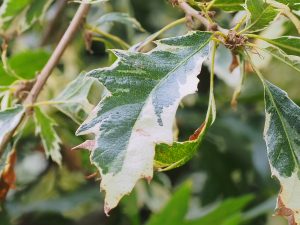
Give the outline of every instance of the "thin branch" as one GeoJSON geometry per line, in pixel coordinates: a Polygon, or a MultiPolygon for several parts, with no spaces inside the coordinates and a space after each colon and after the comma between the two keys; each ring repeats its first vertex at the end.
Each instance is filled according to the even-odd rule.
{"type": "Polygon", "coordinates": [[[51,73],[56,66],[65,50],[68,45],[76,33],[79,27],[81,26],[84,19],[87,14],[90,7],[90,5],[88,4],[82,3],[77,11],[70,24],[68,28],[51,56],[49,60],[41,72],[38,76],[36,82],[25,101],[26,104],[33,104],[36,100],[38,96],[45,84],[51,73]]]}
{"type": "MultiPolygon", "coordinates": [[[[33,105],[45,84],[51,73],[56,66],[65,50],[68,45],[74,36],[81,25],[83,21],[89,10],[90,6],[89,4],[82,3],[79,7],[77,11],[65,33],[45,66],[39,75],[38,74],[37,80],[26,99],[24,102],[24,105],[33,105]]],[[[18,125],[10,132],[4,137],[2,143],[0,143],[0,158],[4,151],[4,150],[16,131],[23,121],[26,116],[24,115],[21,119],[18,125]]],[[[29,111],[31,107],[27,107],[27,112],[29,111]]]]}

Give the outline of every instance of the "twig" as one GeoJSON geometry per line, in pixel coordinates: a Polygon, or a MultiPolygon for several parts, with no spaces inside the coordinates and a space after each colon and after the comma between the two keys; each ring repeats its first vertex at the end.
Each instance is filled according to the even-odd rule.
{"type": "Polygon", "coordinates": [[[89,4],[82,3],[77,11],[68,28],[60,41],[57,46],[47,63],[41,72],[38,76],[36,82],[25,101],[25,103],[29,104],[33,104],[36,100],[38,96],[54,68],[55,68],[66,48],[73,37],[82,23],[84,18],[89,10],[90,6],[89,4]]]}
{"type": "MultiPolygon", "coordinates": [[[[24,102],[24,105],[33,105],[45,84],[51,73],[56,66],[65,50],[68,45],[76,33],[78,29],[82,23],[89,10],[90,6],[89,4],[82,3],[78,9],[70,24],[62,38],[45,66],[39,75],[38,74],[37,80],[26,99],[24,102]]],[[[2,143],[0,143],[0,158],[4,151],[4,150],[18,128],[22,123],[25,117],[25,114],[20,120],[19,124],[10,132],[6,134],[6,135],[3,139],[2,143]]],[[[31,107],[27,107],[27,112],[31,110],[31,107]]]]}

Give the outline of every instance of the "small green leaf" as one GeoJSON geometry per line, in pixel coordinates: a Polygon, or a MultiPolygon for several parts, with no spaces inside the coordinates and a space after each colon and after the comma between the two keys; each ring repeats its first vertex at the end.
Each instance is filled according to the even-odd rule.
{"type": "Polygon", "coordinates": [[[278,14],[278,11],[268,4],[263,0],[246,0],[246,7],[250,14],[250,21],[245,30],[252,32],[255,32],[260,31],[264,29],[275,19],[278,14]]]}
{"type": "Polygon", "coordinates": [[[210,212],[205,215],[204,216],[193,220],[187,221],[182,225],[199,225],[218,224],[222,225],[229,224],[235,224],[236,220],[241,218],[240,217],[240,213],[243,208],[253,200],[254,196],[250,195],[245,195],[245,196],[234,198],[227,199],[224,201],[218,206],[210,212]]]}
{"type": "Polygon", "coordinates": [[[60,139],[54,129],[55,122],[49,117],[44,113],[42,111],[39,107],[34,107],[34,117],[36,125],[36,134],[40,134],[45,151],[47,157],[51,157],[51,159],[61,165],[61,161],[62,157],[60,152],[60,148],[59,143],[60,145],[60,139]]]}
{"type": "Polygon", "coordinates": [[[179,188],[174,194],[165,207],[158,213],[157,214],[153,214],[149,220],[146,224],[147,225],[182,225],[186,214],[187,213],[190,194],[191,192],[191,186],[192,186],[190,182],[186,182],[181,186],[179,188]]]}
{"type": "Polygon", "coordinates": [[[14,130],[19,123],[23,116],[25,111],[24,107],[20,105],[19,105],[12,108],[9,108],[0,112],[0,144],[1,144],[5,136],[10,132],[14,130]]]}
{"type": "Polygon", "coordinates": [[[286,54],[281,50],[275,47],[267,47],[266,49],[262,49],[265,51],[273,56],[273,57],[289,66],[294,69],[298,72],[300,72],[300,62],[299,58],[291,56],[286,54]]]}
{"type": "Polygon", "coordinates": [[[140,31],[145,32],[144,28],[141,25],[137,20],[126,13],[114,12],[110,12],[112,13],[108,13],[102,16],[96,21],[97,25],[101,25],[105,23],[121,23],[126,25],[131,26],[136,29],[140,31]]]}
{"type": "Polygon", "coordinates": [[[278,215],[285,215],[280,212],[283,211],[289,211],[289,215],[295,220],[295,224],[300,224],[300,203],[299,199],[300,179],[300,143],[299,139],[300,135],[300,107],[295,104],[292,100],[288,98],[287,93],[267,81],[264,81],[265,92],[266,122],[265,120],[264,136],[266,143],[268,152],[268,156],[271,167],[272,174],[280,181],[281,189],[278,199],[278,215]]]}
{"type": "Polygon", "coordinates": [[[245,0],[216,0],[213,5],[213,7],[219,8],[225,11],[237,11],[244,10],[243,6],[242,6],[245,2],[245,0]]]}
{"type": "Polygon", "coordinates": [[[95,137],[94,145],[91,154],[91,162],[97,166],[101,174],[101,187],[106,191],[105,208],[106,212],[117,205],[122,196],[130,192],[138,180],[142,178],[151,179],[153,174],[153,162],[156,143],[173,143],[172,127],[174,122],[177,107],[184,96],[196,92],[198,80],[197,76],[201,70],[202,64],[209,54],[209,42],[211,38],[211,33],[198,31],[188,33],[187,35],[156,41],[157,47],[147,53],[124,51],[114,51],[119,58],[111,67],[93,70],[87,75],[97,78],[111,92],[95,108],[87,120],[77,129],[77,135],[89,134],[93,133],[95,137]],[[123,185],[118,185],[121,181],[123,185]]]}
{"type": "Polygon", "coordinates": [[[77,123],[82,123],[86,119],[88,115],[94,107],[100,100],[104,94],[104,88],[95,78],[86,77],[84,73],[81,73],[76,79],[66,86],[66,87],[57,97],[52,100],[59,103],[55,105],[56,108],[68,116],[77,123]]]}
{"type": "Polygon", "coordinates": [[[288,36],[282,36],[282,37],[274,39],[270,39],[264,38],[262,39],[269,43],[281,49],[286,53],[289,55],[293,55],[300,56],[300,37],[288,36]]]}
{"type": "Polygon", "coordinates": [[[37,50],[31,51],[33,50],[29,50],[22,52],[12,56],[12,57],[8,59],[8,63],[10,67],[18,76],[23,78],[27,80],[33,79],[36,77],[37,73],[41,71],[41,70],[49,59],[50,55],[49,53],[43,50],[37,50]]]}

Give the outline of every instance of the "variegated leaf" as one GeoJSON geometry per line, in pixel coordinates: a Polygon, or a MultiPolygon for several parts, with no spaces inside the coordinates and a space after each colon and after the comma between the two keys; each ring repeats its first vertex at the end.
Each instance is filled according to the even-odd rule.
{"type": "Polygon", "coordinates": [[[155,144],[162,143],[172,144],[173,140],[172,128],[177,108],[183,97],[196,91],[198,81],[197,76],[201,69],[203,61],[207,58],[209,50],[208,44],[212,33],[202,32],[191,32],[184,36],[165,39],[156,42],[157,47],[147,53],[141,53],[126,51],[114,51],[119,59],[110,67],[91,71],[88,75],[99,79],[110,91],[110,95],[103,99],[84,123],[79,128],[76,134],[80,135],[93,133],[95,137],[95,145],[91,155],[91,160],[98,168],[102,176],[101,187],[106,193],[105,202],[105,208],[106,212],[117,205],[120,199],[131,191],[137,181],[142,178],[152,179],[153,173],[153,163],[155,148],[155,144]]]}
{"type": "Polygon", "coordinates": [[[36,133],[41,135],[42,143],[45,150],[47,157],[51,157],[52,160],[56,162],[60,165],[61,163],[62,157],[60,152],[60,148],[59,143],[60,145],[60,139],[54,129],[55,122],[42,111],[39,107],[35,107],[34,110],[34,117],[36,125],[36,133]]]}
{"type": "Polygon", "coordinates": [[[20,105],[19,105],[12,108],[9,108],[0,112],[0,147],[4,139],[7,134],[14,130],[19,123],[23,116],[25,111],[24,107],[20,105]]]}
{"type": "Polygon", "coordinates": [[[300,139],[299,141],[300,133],[300,107],[295,104],[291,99],[289,99],[286,93],[274,85],[266,81],[264,82],[265,90],[266,117],[264,133],[264,137],[267,145],[268,156],[271,167],[272,175],[277,177],[281,185],[280,193],[278,197],[277,214],[287,217],[291,225],[300,225],[300,139]]]}

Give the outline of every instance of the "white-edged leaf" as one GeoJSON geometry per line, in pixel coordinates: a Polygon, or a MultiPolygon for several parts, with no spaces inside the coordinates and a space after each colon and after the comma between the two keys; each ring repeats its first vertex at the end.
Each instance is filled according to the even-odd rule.
{"type": "Polygon", "coordinates": [[[275,47],[267,47],[266,49],[262,49],[265,51],[273,56],[273,57],[289,66],[294,69],[298,72],[300,72],[300,59],[299,57],[285,54],[283,51],[275,47]]]}
{"type": "Polygon", "coordinates": [[[250,15],[250,21],[246,28],[248,31],[255,32],[260,31],[266,28],[270,23],[274,21],[274,20],[278,14],[278,11],[268,4],[263,0],[246,0],[246,9],[249,11],[250,15]]]}
{"type": "Polygon", "coordinates": [[[111,12],[106,14],[105,14],[102,16],[96,21],[97,25],[101,25],[105,23],[119,23],[127,25],[132,27],[140,31],[145,32],[144,28],[141,25],[137,20],[126,13],[116,12],[111,12]]]}
{"type": "Polygon", "coordinates": [[[198,81],[197,76],[201,70],[203,61],[207,58],[209,51],[208,45],[212,33],[204,32],[192,32],[183,36],[165,39],[156,42],[157,47],[147,53],[142,53],[126,51],[114,51],[119,59],[110,67],[91,71],[88,75],[99,79],[110,92],[110,96],[105,97],[93,111],[87,120],[77,129],[77,135],[94,133],[95,137],[95,147],[91,153],[91,161],[99,170],[101,174],[101,189],[106,192],[105,207],[106,212],[115,207],[123,196],[131,191],[137,181],[142,178],[152,179],[153,173],[153,162],[156,143],[173,143],[173,137],[172,128],[177,108],[183,97],[196,91],[198,81]]]}
{"type": "Polygon", "coordinates": [[[77,78],[67,85],[65,89],[56,97],[52,100],[59,103],[55,105],[56,108],[68,116],[74,121],[78,123],[82,123],[87,117],[94,107],[100,100],[105,94],[104,88],[95,78],[86,77],[84,73],[81,73],[77,78]]]}
{"type": "Polygon", "coordinates": [[[287,93],[267,81],[264,82],[265,92],[266,118],[264,132],[264,137],[266,142],[268,153],[269,162],[271,167],[272,175],[276,177],[279,181],[281,186],[281,190],[278,197],[277,214],[288,218],[291,225],[300,225],[300,139],[299,141],[300,133],[300,107],[295,104],[292,100],[288,98],[287,93]]]}
{"type": "Polygon", "coordinates": [[[0,111],[0,146],[3,141],[4,137],[9,133],[14,130],[19,123],[23,116],[25,111],[24,107],[20,105],[18,105],[16,106],[11,108],[5,109],[7,110],[0,111]]]}
{"type": "Polygon", "coordinates": [[[0,8],[0,32],[7,33],[11,34],[16,32],[18,33],[22,32],[26,30],[36,22],[40,20],[44,15],[45,12],[53,1],[54,0],[4,0],[0,8]]]}
{"type": "Polygon", "coordinates": [[[51,159],[60,165],[61,165],[62,155],[61,157],[60,148],[60,139],[55,131],[53,126],[56,125],[54,121],[48,116],[38,107],[34,107],[34,116],[36,127],[36,133],[40,135],[45,152],[47,156],[47,157],[51,157],[51,159]]]}
{"type": "Polygon", "coordinates": [[[291,55],[300,56],[300,37],[290,36],[281,36],[281,37],[274,39],[270,39],[264,38],[263,40],[283,50],[286,54],[291,55]]]}

